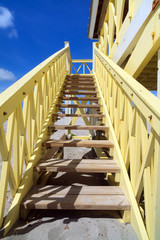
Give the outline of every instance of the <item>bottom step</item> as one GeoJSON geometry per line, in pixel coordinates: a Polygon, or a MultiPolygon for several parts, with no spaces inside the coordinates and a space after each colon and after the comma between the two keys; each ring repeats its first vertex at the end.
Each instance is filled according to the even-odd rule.
{"type": "Polygon", "coordinates": [[[21,206],[26,209],[66,209],[93,210],[130,210],[130,205],[123,192],[120,187],[114,186],[60,186],[48,185],[44,187],[34,186],[22,202],[21,206]]]}

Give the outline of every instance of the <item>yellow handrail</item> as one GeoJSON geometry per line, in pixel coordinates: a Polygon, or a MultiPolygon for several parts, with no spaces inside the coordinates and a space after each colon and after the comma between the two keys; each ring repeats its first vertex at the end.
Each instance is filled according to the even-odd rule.
{"type": "Polygon", "coordinates": [[[160,193],[159,195],[160,171],[160,100],[151,93],[110,59],[97,48],[94,48],[95,66],[95,76],[102,100],[103,110],[106,115],[106,122],[110,127],[110,137],[113,141],[115,145],[114,156],[121,168],[120,184],[131,203],[131,222],[135,229],[140,239],[158,239],[160,235],[160,229],[158,225],[160,221],[160,193]],[[141,214],[143,214],[143,220],[141,215],[141,214]]]}
{"type": "Polygon", "coordinates": [[[33,167],[43,153],[42,144],[43,141],[48,138],[47,126],[52,120],[51,112],[56,111],[56,104],[64,82],[66,75],[70,74],[71,62],[69,43],[64,48],[51,56],[32,70],[6,90],[0,95],[0,152],[2,160],[2,167],[0,185],[0,226],[2,225],[5,207],[6,198],[8,183],[13,197],[13,202],[4,223],[5,232],[7,232],[19,217],[19,207],[22,199],[33,184],[33,167]],[[7,130],[5,135],[4,124],[7,130]]]}

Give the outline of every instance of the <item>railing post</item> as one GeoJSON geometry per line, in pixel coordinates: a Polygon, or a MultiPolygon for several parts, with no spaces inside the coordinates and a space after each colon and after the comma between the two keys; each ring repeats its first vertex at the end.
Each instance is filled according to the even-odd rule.
{"type": "Polygon", "coordinates": [[[93,58],[92,68],[93,70],[93,74],[95,71],[95,56],[94,49],[96,46],[96,42],[93,42],[93,46],[92,44],[93,48],[93,54],[92,52],[93,56],[92,58],[93,58]]]}
{"type": "MultiPolygon", "coordinates": [[[[66,71],[67,69],[67,74],[70,74],[71,72],[70,68],[71,70],[71,68],[69,60],[69,52],[67,52],[66,63],[67,68],[66,71]]],[[[71,110],[73,109],[69,108],[65,108],[65,114],[71,114],[71,110]]],[[[66,117],[66,124],[68,125],[70,123],[71,119],[70,117],[66,117]]],[[[65,47],[67,47],[68,46],[69,48],[69,42],[66,41],[65,43],[65,47]]],[[[66,104],[71,104],[71,101],[65,101],[66,104]]],[[[70,95],[65,95],[68,96],[70,95]]],[[[67,135],[67,130],[66,133],[67,135]]]]}
{"type": "MultiPolygon", "coordinates": [[[[69,56],[69,52],[67,52],[66,63],[67,69],[66,70],[68,75],[70,73],[70,69],[69,56]]],[[[69,42],[67,40],[65,43],[65,47],[69,47],[69,42]]]]}

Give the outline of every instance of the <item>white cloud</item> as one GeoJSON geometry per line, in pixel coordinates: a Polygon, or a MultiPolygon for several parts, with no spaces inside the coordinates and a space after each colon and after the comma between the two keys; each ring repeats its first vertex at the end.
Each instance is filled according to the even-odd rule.
{"type": "Polygon", "coordinates": [[[14,19],[12,14],[7,8],[3,7],[0,6],[0,28],[4,28],[3,29],[10,27],[13,27],[14,25],[14,19]]]}
{"type": "Polygon", "coordinates": [[[16,29],[14,27],[10,32],[8,36],[11,38],[13,38],[11,37],[15,38],[13,37],[18,38],[18,34],[16,29]]]}
{"type": "Polygon", "coordinates": [[[14,24],[14,18],[12,13],[7,8],[0,6],[0,27],[1,29],[5,29],[9,28],[9,32],[10,31],[8,35],[8,37],[13,38],[18,38],[18,34],[14,24]]]}
{"type": "Polygon", "coordinates": [[[0,81],[15,81],[16,79],[16,77],[12,72],[2,68],[0,68],[0,81]]]}

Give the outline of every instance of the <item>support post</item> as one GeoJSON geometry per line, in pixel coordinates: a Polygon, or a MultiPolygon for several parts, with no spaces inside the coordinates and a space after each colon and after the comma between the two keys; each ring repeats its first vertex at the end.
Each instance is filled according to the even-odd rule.
{"type": "MultiPolygon", "coordinates": [[[[70,67],[69,58],[69,53],[67,53],[66,61],[67,69],[67,74],[71,73],[70,72],[70,68],[69,65],[70,67]]],[[[69,42],[66,41],[65,43],[65,47],[69,47],[69,42]]]]}
{"type": "Polygon", "coordinates": [[[93,54],[92,52],[93,55],[92,57],[93,61],[92,66],[93,74],[95,71],[95,60],[94,47],[96,47],[96,42],[93,42],[93,46],[92,44],[93,48],[93,54]]]}
{"type": "MultiPolygon", "coordinates": [[[[70,74],[71,73],[70,69],[69,54],[68,52],[66,60],[67,70],[67,74],[70,74]]],[[[73,109],[69,108],[65,108],[65,114],[71,114],[71,110],[73,109]]],[[[71,119],[70,117],[66,117],[66,124],[68,125],[70,123],[71,119]]],[[[65,43],[65,47],[69,46],[69,42],[66,41],[65,43]]],[[[65,104],[71,104],[71,101],[65,101],[65,104]]],[[[66,133],[67,135],[67,131],[66,129],[66,133]]],[[[69,98],[69,95],[65,95],[68,96],[69,98]]]]}
{"type": "Polygon", "coordinates": [[[158,57],[157,66],[158,64],[157,69],[158,67],[157,74],[157,96],[160,100],[160,48],[158,51],[158,57]]]}

